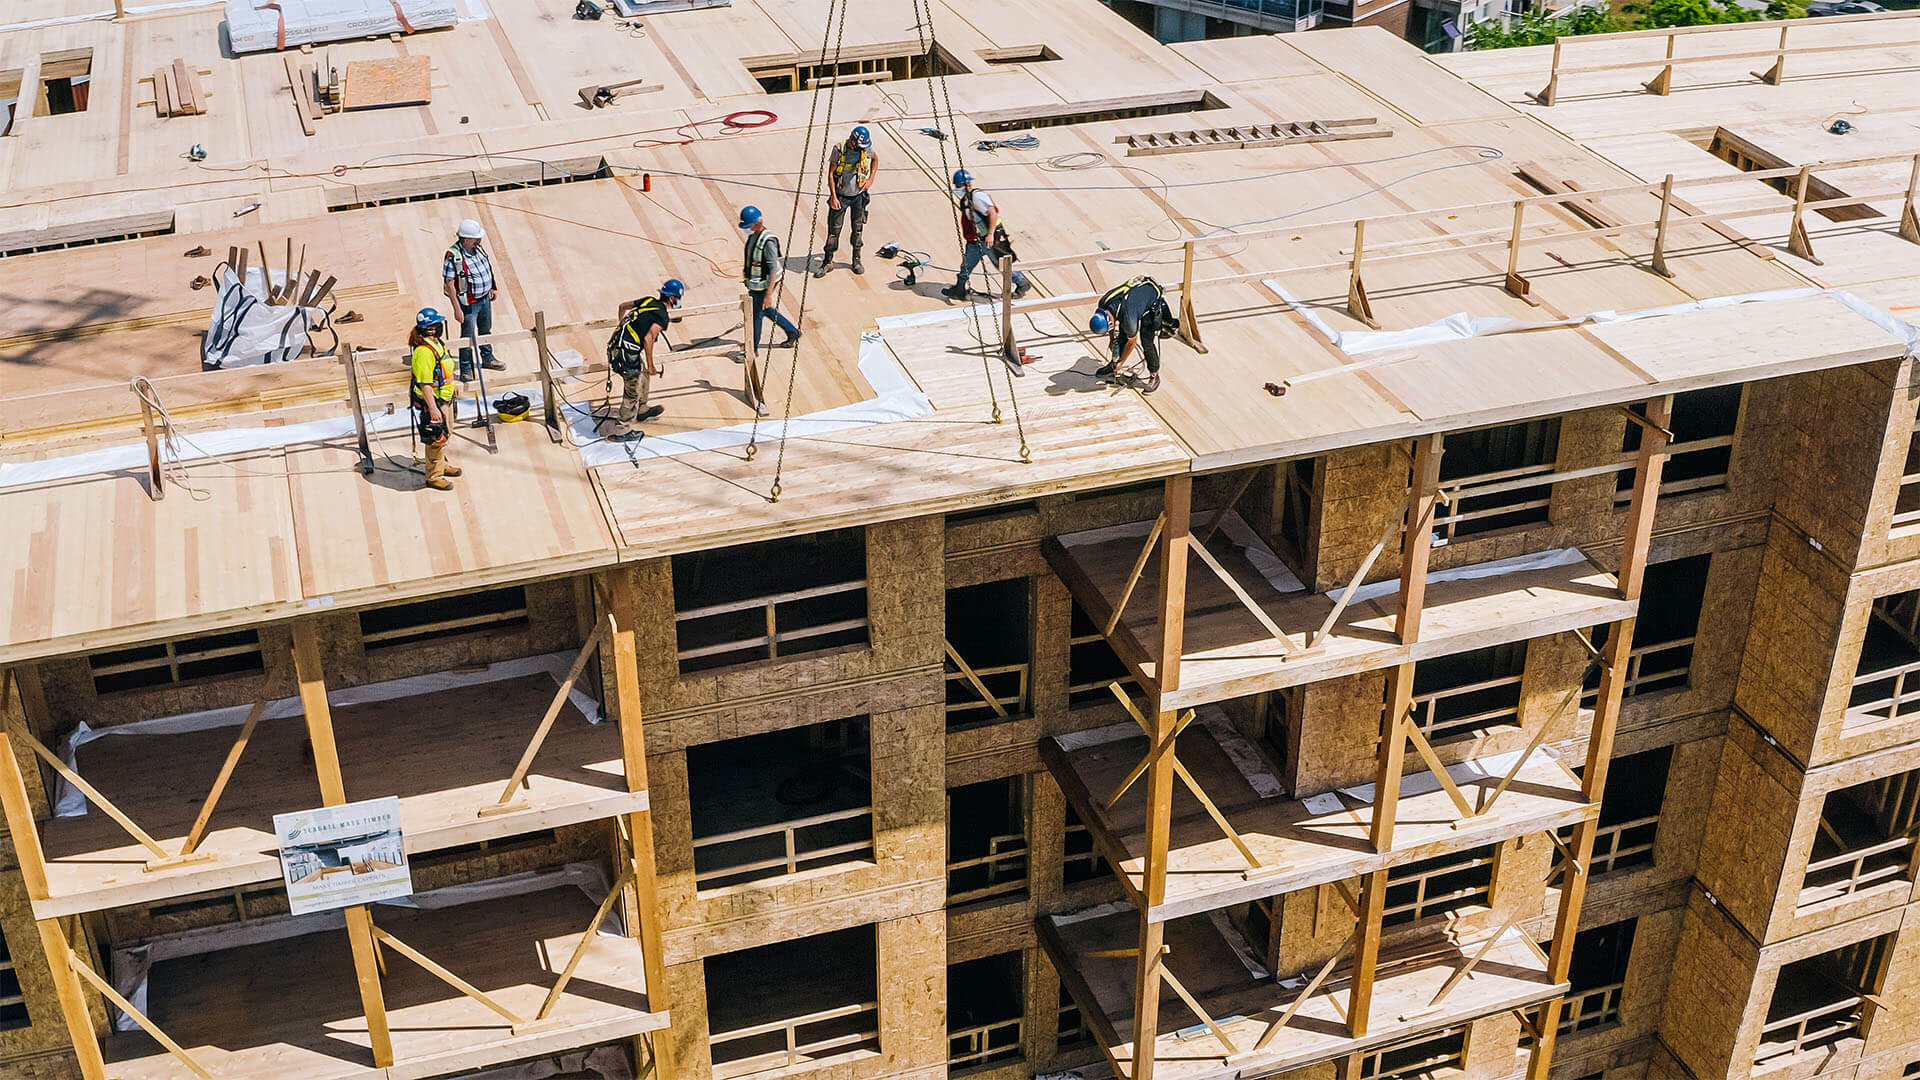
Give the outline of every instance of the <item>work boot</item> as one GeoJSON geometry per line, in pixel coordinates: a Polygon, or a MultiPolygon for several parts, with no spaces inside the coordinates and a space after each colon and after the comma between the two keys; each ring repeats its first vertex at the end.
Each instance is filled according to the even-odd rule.
{"type": "Polygon", "coordinates": [[[802,336],[800,331],[797,330],[787,336],[781,344],[782,347],[792,348],[796,347],[802,336]]]}
{"type": "Polygon", "coordinates": [[[1149,373],[1141,387],[1142,394],[1150,394],[1156,391],[1160,385],[1160,376],[1158,372],[1149,373]]]}
{"type": "Polygon", "coordinates": [[[449,477],[457,477],[463,475],[463,469],[457,466],[450,464],[445,464],[442,470],[443,475],[449,477]]]}
{"type": "Polygon", "coordinates": [[[494,358],[489,357],[482,361],[481,366],[488,370],[504,371],[508,367],[505,363],[494,358]]]}
{"type": "Polygon", "coordinates": [[[464,362],[460,364],[458,378],[462,382],[471,382],[475,377],[475,372],[472,364],[464,362]]]}
{"type": "Polygon", "coordinates": [[[654,419],[661,415],[664,411],[664,407],[659,405],[653,405],[639,413],[634,422],[639,423],[649,421],[654,419]]]}
{"type": "Polygon", "coordinates": [[[1017,282],[1012,298],[1017,300],[1022,298],[1031,290],[1031,280],[1027,278],[1023,277],[1017,282]]]}
{"type": "Polygon", "coordinates": [[[452,490],[454,486],[451,482],[443,477],[426,480],[427,486],[435,490],[446,491],[452,490]]]}
{"type": "Polygon", "coordinates": [[[950,300],[966,300],[969,294],[967,288],[963,285],[956,284],[942,289],[940,295],[950,300]]]}
{"type": "Polygon", "coordinates": [[[822,250],[821,261],[813,273],[814,278],[822,278],[826,276],[837,248],[829,247],[822,250]]]}
{"type": "Polygon", "coordinates": [[[864,267],[859,249],[855,248],[852,254],[850,268],[854,274],[859,275],[864,274],[864,267]]]}
{"type": "Polygon", "coordinates": [[[1096,369],[1094,373],[1095,377],[1100,378],[1106,378],[1112,376],[1118,368],[1118,360],[1111,360],[1096,369]]]}

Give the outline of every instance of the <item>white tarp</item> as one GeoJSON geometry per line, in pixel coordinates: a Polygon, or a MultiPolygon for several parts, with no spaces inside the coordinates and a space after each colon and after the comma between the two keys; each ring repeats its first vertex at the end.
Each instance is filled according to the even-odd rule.
{"type": "Polygon", "coordinates": [[[454,26],[458,19],[456,0],[228,0],[225,9],[227,30],[234,53],[279,49],[286,47],[454,26]]]}
{"type": "MultiPolygon", "coordinates": [[[[243,281],[231,268],[223,267],[217,273],[217,296],[202,352],[203,368],[225,368],[291,361],[307,346],[312,328],[325,316],[320,308],[267,304],[269,288],[267,274],[261,267],[249,267],[243,281]]],[[[286,284],[285,272],[275,271],[271,284],[276,289],[286,284]]]]}

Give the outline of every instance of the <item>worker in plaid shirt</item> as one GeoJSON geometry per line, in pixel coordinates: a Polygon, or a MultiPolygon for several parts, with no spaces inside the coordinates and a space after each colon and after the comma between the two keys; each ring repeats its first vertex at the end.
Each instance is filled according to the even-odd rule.
{"type": "MultiPolygon", "coordinates": [[[[498,291],[490,261],[482,246],[485,232],[478,220],[464,219],[458,225],[456,242],[447,251],[443,264],[444,291],[452,303],[455,317],[461,323],[461,340],[466,343],[473,335],[486,336],[492,332],[492,303],[498,291]]],[[[459,354],[459,378],[464,381],[474,378],[474,356],[471,347],[463,346],[459,354]]],[[[480,346],[480,363],[489,370],[504,370],[505,364],[495,358],[491,343],[480,346]]]]}

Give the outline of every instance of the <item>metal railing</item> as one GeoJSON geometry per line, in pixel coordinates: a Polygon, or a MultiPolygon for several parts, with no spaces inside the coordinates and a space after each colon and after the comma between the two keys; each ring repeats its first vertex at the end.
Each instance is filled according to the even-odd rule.
{"type": "Polygon", "coordinates": [[[984,856],[948,862],[949,904],[969,902],[1018,891],[1026,886],[1029,876],[1027,838],[1021,833],[994,835],[988,840],[988,853],[984,856]],[[953,884],[958,873],[975,868],[984,868],[987,884],[979,888],[955,891],[953,884]]]}
{"type": "Polygon", "coordinates": [[[1575,1031],[1591,1029],[1619,1022],[1619,1015],[1624,982],[1613,982],[1566,997],[1557,1033],[1564,1035],[1575,1031]]]}
{"type": "Polygon", "coordinates": [[[1868,861],[1908,851],[1914,844],[1913,836],[1899,836],[1894,838],[1809,863],[1797,905],[1802,908],[1849,895],[1882,882],[1902,879],[1906,876],[1908,860],[1903,857],[1887,859],[1872,867],[1865,866],[1868,861]]]}
{"type": "Polygon", "coordinates": [[[818,623],[806,623],[781,629],[779,615],[783,606],[818,598],[866,591],[867,579],[858,580],[690,609],[675,613],[676,630],[694,621],[758,610],[764,612],[764,633],[688,649],[679,649],[675,657],[682,663],[691,660],[764,649],[764,659],[776,659],[782,655],[781,645],[868,627],[867,617],[818,623]]]}
{"type": "Polygon", "coordinates": [[[695,839],[692,846],[696,855],[728,844],[742,844],[779,836],[784,850],[781,856],[715,866],[695,872],[696,888],[710,888],[709,882],[724,880],[730,884],[798,873],[802,870],[858,860],[863,853],[869,861],[873,855],[871,807],[858,808],[821,814],[760,827],[734,831],[695,839]],[[811,847],[802,846],[799,835],[802,831],[863,819],[867,821],[867,836],[863,840],[811,847]]]}
{"type": "Polygon", "coordinates": [[[878,1044],[878,1002],[867,1002],[828,1009],[794,1018],[711,1034],[709,1041],[714,1051],[713,1077],[720,1080],[775,1068],[788,1067],[836,1053],[859,1048],[864,1044],[878,1044]],[[726,1045],[776,1033],[784,1035],[785,1048],[725,1061],[720,1060],[719,1049],[726,1045]],[[802,1039],[801,1029],[814,1025],[868,1015],[872,1018],[871,1026],[811,1040],[802,1039]]]}
{"type": "Polygon", "coordinates": [[[949,1068],[973,1067],[1020,1056],[1022,1018],[1017,1016],[1011,1019],[949,1031],[949,1068]]]}
{"type": "Polygon", "coordinates": [[[1520,675],[1516,674],[1439,690],[1412,697],[1414,723],[1432,742],[1500,725],[1508,720],[1518,725],[1520,675]],[[1514,687],[1514,702],[1463,716],[1439,718],[1440,705],[1449,699],[1508,686],[1514,687]]]}
{"type": "Polygon", "coordinates": [[[1756,1065],[1778,1058],[1829,1045],[1858,1029],[1863,998],[1857,994],[1764,1025],[1755,1059],[1756,1065]]]}

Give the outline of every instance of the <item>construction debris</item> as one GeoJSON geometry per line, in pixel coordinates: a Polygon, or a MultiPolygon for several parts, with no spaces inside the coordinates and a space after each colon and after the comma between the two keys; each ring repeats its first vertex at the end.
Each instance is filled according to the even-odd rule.
{"type": "Polygon", "coordinates": [[[1128,146],[1127,156],[1179,153],[1219,149],[1250,149],[1309,143],[1390,137],[1392,133],[1389,129],[1368,126],[1377,124],[1377,117],[1284,122],[1117,136],[1113,142],[1128,146]]]}

